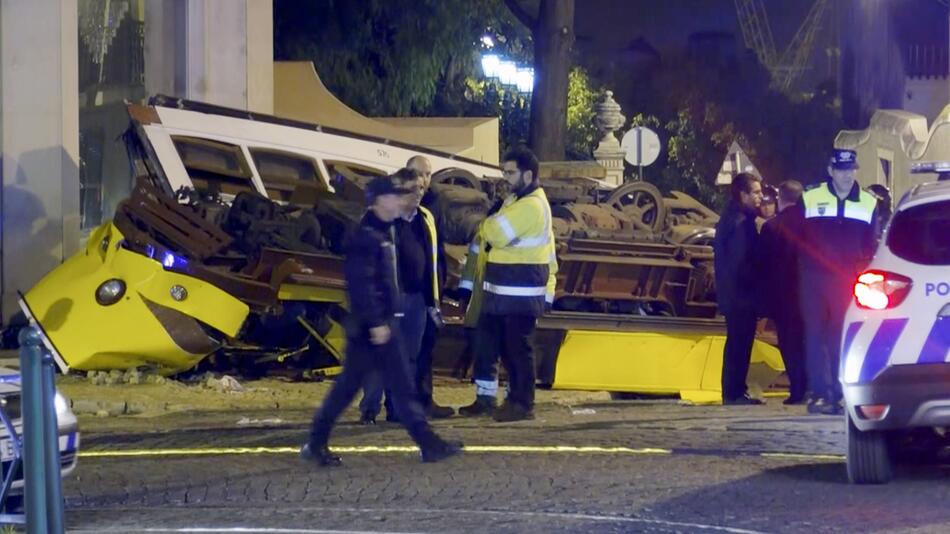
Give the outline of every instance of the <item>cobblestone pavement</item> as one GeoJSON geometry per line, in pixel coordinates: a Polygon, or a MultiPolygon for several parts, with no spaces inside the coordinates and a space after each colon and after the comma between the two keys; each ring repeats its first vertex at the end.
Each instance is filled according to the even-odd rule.
{"type": "MultiPolygon", "coordinates": [[[[568,398],[540,391],[536,420],[509,424],[455,418],[434,423],[439,432],[473,446],[501,446],[501,450],[480,449],[439,464],[420,464],[416,453],[346,449],[359,446],[410,446],[400,427],[384,424],[366,428],[352,423],[357,413],[349,412],[333,437],[333,445],[349,450],[340,469],[318,469],[300,462],[293,451],[305,438],[308,410],[202,412],[154,417],[82,418],[83,448],[87,454],[135,454],[129,457],[85,456],[66,484],[68,522],[78,532],[135,532],[195,528],[297,529],[301,532],[743,532],[950,532],[948,465],[904,466],[893,484],[877,487],[848,486],[842,461],[843,425],[841,418],[804,416],[802,407],[783,407],[777,399],[762,407],[683,406],[673,401],[610,401],[602,396],[568,398]],[[517,452],[516,446],[535,446],[526,452],[517,452]],[[579,447],[599,447],[596,453],[579,447]]],[[[443,386],[438,396],[463,402],[471,390],[448,391],[443,386]]]]}

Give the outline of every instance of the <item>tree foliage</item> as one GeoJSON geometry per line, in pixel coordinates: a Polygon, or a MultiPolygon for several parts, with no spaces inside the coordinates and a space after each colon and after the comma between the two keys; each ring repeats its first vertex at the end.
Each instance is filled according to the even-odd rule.
{"type": "Polygon", "coordinates": [[[654,128],[665,143],[666,150],[654,165],[645,169],[645,178],[665,190],[683,190],[710,206],[721,207],[725,196],[723,189],[714,184],[715,177],[732,142],[737,140],[768,183],[777,184],[786,179],[795,179],[807,184],[821,179],[834,138],[842,125],[834,101],[834,88],[826,83],[812,94],[793,99],[770,89],[768,73],[748,57],[728,66],[683,57],[670,62],[645,85],[638,88],[638,99],[627,98],[636,106],[650,112],[633,117],[632,124],[654,128]]]}
{"type": "Polygon", "coordinates": [[[424,115],[431,107],[439,91],[460,73],[472,71],[479,40],[488,26],[511,26],[506,8],[497,0],[325,0],[313,2],[299,2],[295,0],[276,0],[275,5],[275,58],[285,60],[311,60],[329,89],[350,106],[364,114],[378,116],[424,115]]]}

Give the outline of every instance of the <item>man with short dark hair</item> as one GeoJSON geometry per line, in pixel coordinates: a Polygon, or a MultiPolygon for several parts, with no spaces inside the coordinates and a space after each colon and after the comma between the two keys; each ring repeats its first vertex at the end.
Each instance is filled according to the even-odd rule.
{"type": "Polygon", "coordinates": [[[779,185],[777,197],[778,213],[763,225],[758,242],[758,278],[761,283],[759,295],[761,312],[775,322],[781,352],[790,386],[790,394],[783,404],[799,404],[804,401],[806,390],[806,370],[804,356],[803,321],[799,304],[799,284],[798,259],[801,237],[802,216],[798,206],[804,190],[800,182],[793,180],[788,180],[779,185]]]}
{"type": "Polygon", "coordinates": [[[432,462],[460,453],[461,443],[445,441],[434,433],[426,421],[422,408],[415,399],[413,385],[401,351],[399,318],[405,314],[393,222],[404,214],[414,191],[402,187],[390,176],[373,178],[366,187],[368,209],[357,228],[347,240],[344,266],[349,312],[344,322],[347,337],[346,350],[342,374],[337,378],[322,405],[313,418],[309,441],[300,451],[302,459],[324,466],[339,465],[342,461],[328,449],[329,434],[340,414],[345,410],[369,375],[377,374],[384,379],[400,422],[420,448],[423,461],[432,462]]]}
{"type": "Polygon", "coordinates": [[[732,181],[730,202],[717,225],[714,246],[714,259],[717,299],[720,312],[726,317],[727,337],[724,350],[722,369],[722,402],[727,405],[758,404],[763,402],[748,395],[746,383],[756,326],[756,314],[755,253],[757,234],[755,218],[762,200],[762,188],[760,178],[748,173],[738,173],[732,181]]]}
{"type": "Polygon", "coordinates": [[[482,223],[466,262],[476,262],[474,276],[468,281],[481,279],[483,293],[475,340],[475,367],[476,399],[474,403],[459,410],[459,414],[471,416],[492,414],[496,421],[507,422],[533,418],[535,383],[535,365],[531,341],[537,320],[553,302],[555,278],[557,267],[550,205],[539,182],[539,164],[534,154],[525,148],[516,148],[503,157],[503,175],[512,190],[500,209],[482,223]],[[495,364],[499,353],[508,371],[510,390],[503,406],[495,410],[497,383],[495,364]]]}

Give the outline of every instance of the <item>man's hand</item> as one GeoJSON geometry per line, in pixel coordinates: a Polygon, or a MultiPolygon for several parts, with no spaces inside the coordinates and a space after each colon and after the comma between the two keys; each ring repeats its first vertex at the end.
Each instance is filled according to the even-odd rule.
{"type": "Polygon", "coordinates": [[[391,335],[391,331],[389,327],[385,325],[381,326],[370,328],[370,340],[373,345],[383,345],[389,342],[391,335]]]}

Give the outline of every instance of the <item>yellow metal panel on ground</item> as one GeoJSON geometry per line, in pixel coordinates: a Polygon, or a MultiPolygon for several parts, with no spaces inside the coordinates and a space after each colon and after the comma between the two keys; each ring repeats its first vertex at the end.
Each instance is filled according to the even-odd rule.
{"type": "MultiPolygon", "coordinates": [[[[679,394],[685,400],[700,403],[721,402],[721,382],[722,352],[725,336],[709,334],[590,331],[568,331],[558,353],[553,388],[564,389],[597,390],[654,394],[679,394]]],[[[752,361],[757,375],[776,377],[784,370],[778,349],[757,340],[753,350],[752,361]]]]}
{"type": "Polygon", "coordinates": [[[165,271],[159,262],[121,247],[122,235],[111,223],[102,226],[93,233],[86,248],[49,273],[26,294],[25,298],[35,318],[69,368],[82,370],[117,369],[151,365],[168,374],[190,368],[209,352],[194,353],[180,347],[149,307],[158,305],[211,326],[229,336],[237,335],[249,311],[247,305],[214,286],[186,275],[165,271]],[[115,304],[104,306],[97,303],[95,296],[98,286],[109,279],[123,280],[127,288],[123,297],[115,304]],[[187,297],[180,301],[172,299],[170,291],[175,284],[186,288],[187,297]]]}
{"type": "Polygon", "coordinates": [[[279,289],[278,298],[283,301],[302,301],[315,302],[344,303],[346,300],[345,290],[341,289],[330,288],[292,284],[282,284],[279,289]]]}

